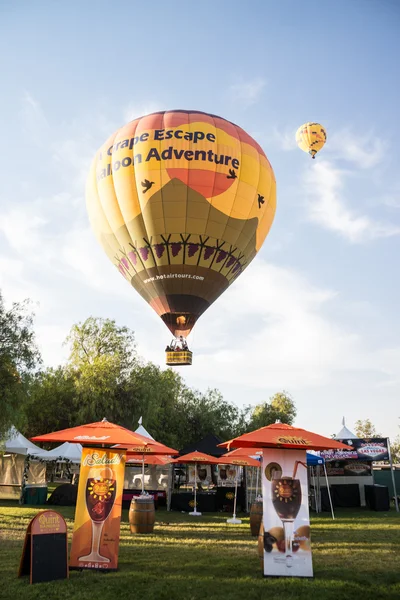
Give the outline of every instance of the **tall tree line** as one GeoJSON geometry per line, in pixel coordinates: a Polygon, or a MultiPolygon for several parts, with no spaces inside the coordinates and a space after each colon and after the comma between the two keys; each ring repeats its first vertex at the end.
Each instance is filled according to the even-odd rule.
{"type": "Polygon", "coordinates": [[[280,392],[269,400],[254,407],[248,406],[240,408],[224,399],[218,389],[209,389],[203,392],[188,387],[180,375],[169,368],[164,370],[138,356],[133,332],[126,327],[120,327],[113,320],[89,317],[85,322],[73,325],[66,342],[71,350],[67,363],[56,368],[43,368],[35,342],[33,319],[27,303],[15,304],[7,311],[0,295],[0,382],[1,404],[4,410],[0,411],[0,434],[4,434],[12,423],[28,437],[106,418],[130,429],[136,429],[139,417],[143,416],[143,422],[155,439],[178,449],[198,440],[211,432],[225,440],[245,432],[279,420],[291,424],[296,416],[295,403],[287,392],[280,392]]]}

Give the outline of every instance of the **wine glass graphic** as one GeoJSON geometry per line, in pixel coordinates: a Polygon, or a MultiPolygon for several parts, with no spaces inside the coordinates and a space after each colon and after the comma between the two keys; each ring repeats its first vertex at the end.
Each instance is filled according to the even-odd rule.
{"type": "Polygon", "coordinates": [[[280,477],[276,472],[277,477],[272,480],[272,501],[275,511],[282,521],[285,537],[286,566],[290,568],[293,560],[292,549],[294,521],[298,514],[302,500],[301,481],[292,477],[280,477]]]}
{"type": "Polygon", "coordinates": [[[86,485],[86,505],[92,524],[92,539],[91,550],[89,554],[84,556],[78,557],[80,561],[109,563],[110,559],[100,554],[100,546],[101,536],[105,520],[107,519],[115,502],[116,494],[116,482],[114,472],[108,467],[101,469],[101,470],[93,468],[88,473],[86,485]]]}

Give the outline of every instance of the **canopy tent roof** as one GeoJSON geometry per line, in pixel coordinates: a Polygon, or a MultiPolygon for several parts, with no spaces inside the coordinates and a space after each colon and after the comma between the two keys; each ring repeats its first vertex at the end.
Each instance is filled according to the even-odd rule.
{"type": "Polygon", "coordinates": [[[81,464],[82,445],[78,443],[73,443],[65,442],[59,446],[49,451],[42,451],[47,453],[44,455],[40,454],[39,457],[50,461],[54,460],[65,461],[70,461],[74,463],[81,464]]]}
{"type": "Polygon", "coordinates": [[[40,458],[44,458],[48,455],[47,451],[37,446],[30,441],[26,438],[12,425],[7,435],[5,440],[2,444],[5,452],[13,454],[28,455],[41,455],[40,458]]]}
{"type": "Polygon", "coordinates": [[[325,464],[325,459],[322,457],[312,453],[308,452],[306,452],[306,458],[307,466],[316,466],[325,464]]]}
{"type": "MultiPolygon", "coordinates": [[[[144,458],[144,464],[149,465],[155,465],[164,466],[169,464],[173,459],[165,455],[146,455],[144,458]]],[[[126,465],[142,466],[143,460],[141,455],[131,455],[127,455],[126,465]]]]}
{"type": "Polygon", "coordinates": [[[137,433],[152,440],[155,440],[145,428],[142,424],[142,417],[140,417],[139,422],[138,420],[139,426],[135,431],[135,433],[137,433]]]}
{"type": "Polygon", "coordinates": [[[342,423],[343,427],[335,437],[335,439],[357,439],[358,436],[356,435],[347,428],[345,424],[345,419],[343,416],[342,423]]]}
{"type": "Polygon", "coordinates": [[[171,461],[173,463],[177,463],[188,464],[193,463],[214,464],[218,464],[219,460],[212,456],[199,451],[196,451],[183,455],[171,461]]]}
{"type": "Polygon", "coordinates": [[[83,425],[47,434],[39,435],[32,438],[33,441],[53,442],[57,441],[64,442],[80,443],[92,446],[104,445],[108,446],[118,444],[141,446],[149,442],[149,438],[143,436],[120,426],[103,419],[102,421],[83,425]]]}
{"type": "Polygon", "coordinates": [[[180,454],[183,455],[196,451],[202,452],[215,457],[222,456],[226,451],[218,445],[223,441],[219,437],[213,434],[209,434],[197,442],[189,445],[180,450],[180,454]]]}
{"type": "Polygon", "coordinates": [[[317,450],[330,449],[349,449],[349,446],[335,440],[313,433],[301,428],[293,427],[289,425],[281,423],[274,423],[233,439],[220,445],[225,448],[268,447],[291,449],[303,449],[308,450],[313,449],[317,450]]]}
{"type": "Polygon", "coordinates": [[[152,454],[165,455],[174,455],[178,454],[178,451],[154,440],[149,438],[145,438],[141,443],[134,446],[131,444],[117,444],[113,446],[113,448],[120,449],[126,449],[127,453],[127,456],[146,455],[152,454]]]}

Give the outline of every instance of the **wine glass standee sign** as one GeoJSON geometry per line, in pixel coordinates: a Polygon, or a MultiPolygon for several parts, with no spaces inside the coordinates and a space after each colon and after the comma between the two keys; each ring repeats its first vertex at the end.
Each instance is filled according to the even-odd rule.
{"type": "Polygon", "coordinates": [[[77,503],[70,561],[70,568],[77,569],[117,570],[119,543],[121,511],[125,461],[125,450],[120,450],[83,448],[77,503]]]}
{"type": "Polygon", "coordinates": [[[264,576],[298,576],[313,577],[310,537],[309,515],[308,508],[308,488],[305,450],[287,450],[270,448],[263,451],[263,511],[264,535],[263,539],[264,551],[264,576]]]}

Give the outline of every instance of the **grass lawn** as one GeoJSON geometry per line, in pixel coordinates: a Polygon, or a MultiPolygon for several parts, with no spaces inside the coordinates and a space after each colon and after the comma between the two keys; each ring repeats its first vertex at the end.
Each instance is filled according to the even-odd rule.
{"type": "MultiPolygon", "coordinates": [[[[71,571],[69,580],[40,584],[30,586],[26,578],[17,579],[17,574],[26,527],[29,521],[42,507],[19,507],[14,503],[3,502],[0,506],[0,598],[16,600],[64,600],[117,600],[121,599],[168,600],[226,599],[231,600],[284,600],[288,599],[303,600],[358,600],[400,599],[400,517],[393,511],[386,513],[350,509],[338,511],[336,520],[332,521],[327,514],[312,517],[312,531],[314,579],[263,578],[257,553],[257,538],[250,537],[249,518],[243,517],[243,525],[226,525],[227,514],[205,514],[199,518],[175,512],[157,511],[155,532],[149,535],[130,535],[127,510],[123,510],[118,573],[104,573],[71,571]]],[[[74,507],[53,507],[66,517],[71,541],[74,507]]]]}

